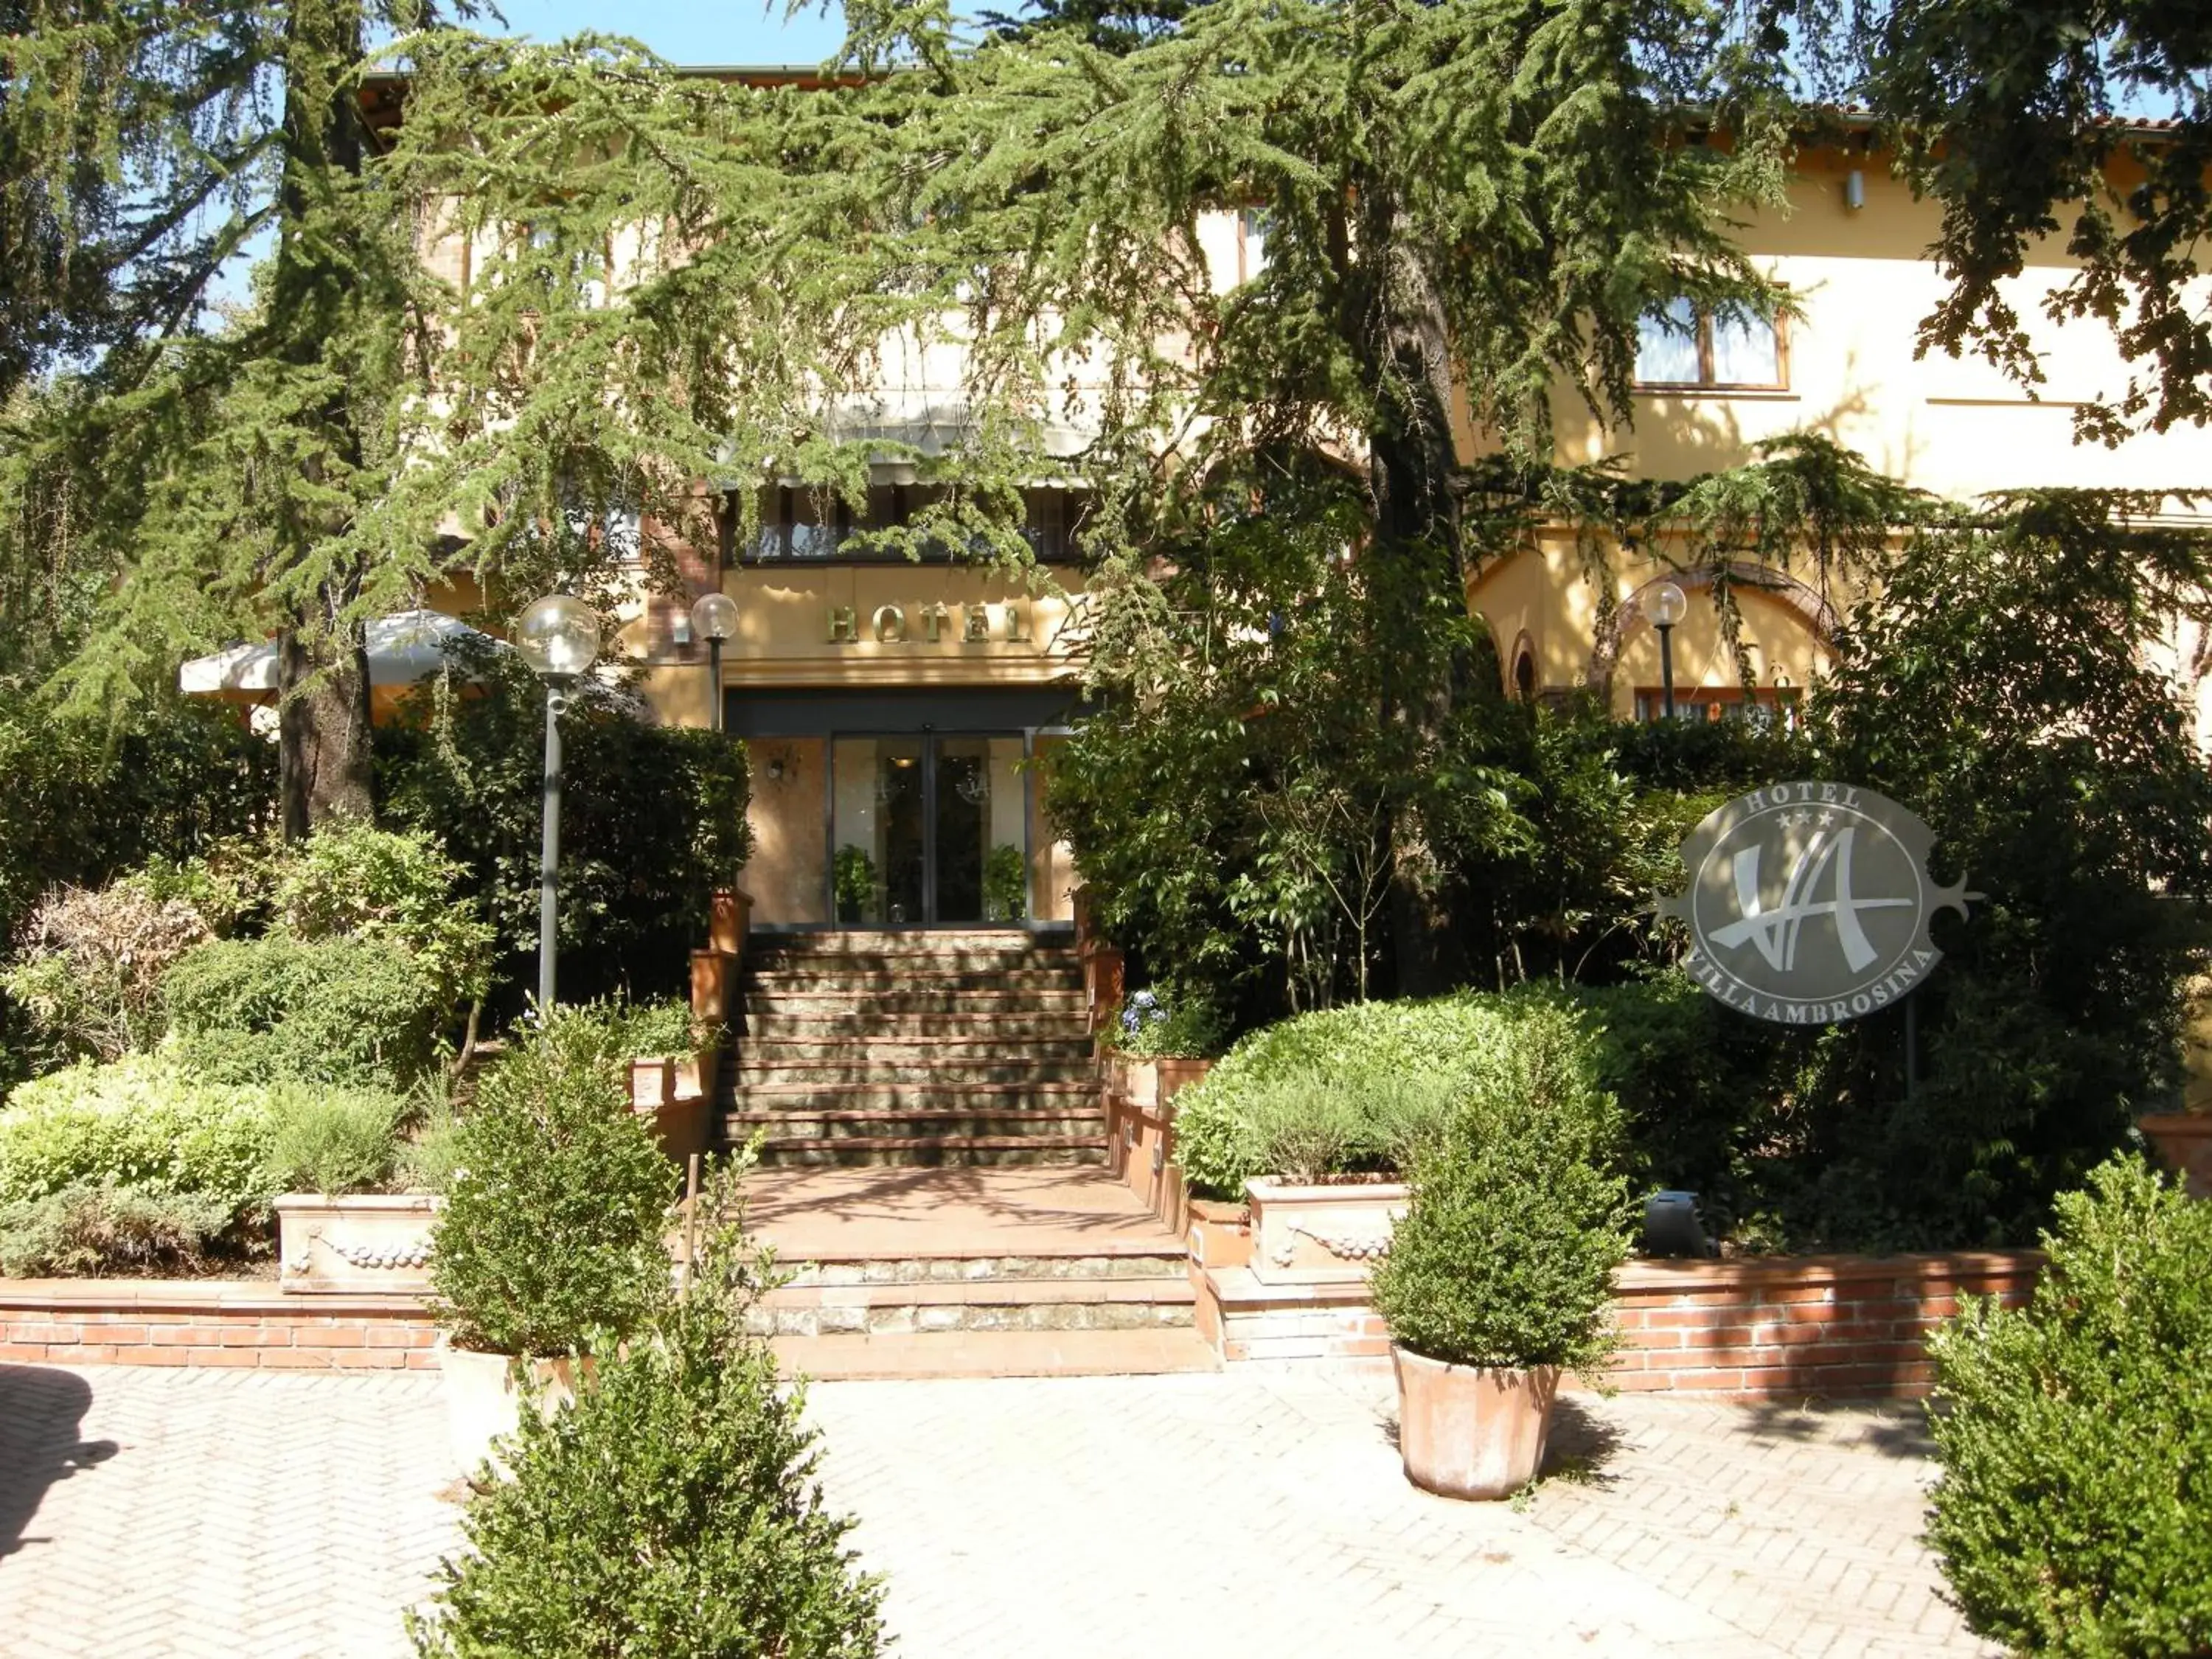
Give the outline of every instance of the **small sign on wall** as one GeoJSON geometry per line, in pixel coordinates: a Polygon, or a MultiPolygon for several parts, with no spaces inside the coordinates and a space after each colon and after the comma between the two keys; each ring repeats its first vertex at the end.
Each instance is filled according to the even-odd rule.
{"type": "Polygon", "coordinates": [[[1658,911],[1687,924],[1693,941],[1686,965],[1710,994],[1742,1012],[1784,1024],[1819,1024],[1861,1018],[1901,999],[1920,982],[1941,959],[1928,931],[1938,909],[1968,913],[1964,883],[1939,886],[1927,872],[1933,834],[1917,815],[1871,790],[1838,783],[1798,781],[1770,786],[1729,801],[1703,820],[1680,848],[1689,880],[1682,893],[1659,900],[1658,911]]]}

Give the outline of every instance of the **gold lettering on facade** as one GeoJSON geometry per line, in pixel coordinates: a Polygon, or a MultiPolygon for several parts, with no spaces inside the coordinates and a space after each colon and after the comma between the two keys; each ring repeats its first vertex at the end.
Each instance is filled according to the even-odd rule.
{"type": "Polygon", "coordinates": [[[1008,601],[1004,605],[1006,626],[1006,639],[1012,643],[1027,643],[1030,641],[1026,605],[1020,601],[1008,601]]]}
{"type": "Polygon", "coordinates": [[[902,643],[907,640],[907,624],[903,610],[897,605],[887,605],[877,608],[872,617],[872,628],[875,640],[880,643],[902,643]]]}
{"type": "Polygon", "coordinates": [[[942,628],[948,618],[947,608],[940,602],[933,602],[923,613],[926,638],[931,643],[939,642],[942,628]]]}
{"type": "Polygon", "coordinates": [[[962,642],[969,644],[989,642],[989,612],[988,605],[970,604],[964,607],[965,616],[962,642]]]}
{"type": "Polygon", "coordinates": [[[830,643],[839,642],[857,643],[859,639],[857,617],[854,606],[831,607],[829,614],[828,639],[830,643]]]}

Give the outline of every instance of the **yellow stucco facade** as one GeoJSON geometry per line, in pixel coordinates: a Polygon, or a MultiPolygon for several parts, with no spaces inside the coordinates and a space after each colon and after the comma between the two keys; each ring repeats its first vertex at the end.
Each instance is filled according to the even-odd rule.
{"type": "MultiPolygon", "coordinates": [[[[2035,397],[1978,358],[1915,357],[1917,327],[1947,287],[1926,252],[1939,231],[1938,210],[1889,175],[1880,156],[1844,149],[1809,152],[1802,161],[1790,210],[1753,214],[1738,234],[1741,245],[1793,295],[1799,312],[1780,325],[1781,386],[1771,389],[1638,388],[1632,427],[1607,426],[1568,390],[1553,397],[1557,460],[1568,465],[1614,459],[1630,477],[1677,481],[1751,460],[1757,442],[1801,430],[1822,434],[1905,483],[1954,500],[2017,487],[2188,488],[2212,480],[2212,433],[2192,429],[2138,437],[2116,449],[2073,441],[2073,414],[2084,401],[2124,391],[2129,373],[2106,325],[2094,319],[2057,326],[2043,317],[2039,297],[2069,280],[2072,264],[2054,246],[2009,285],[2009,297],[2034,336],[2046,379],[2035,397]],[[1863,206],[1850,207],[1852,174],[1863,206]]],[[[1671,574],[1659,559],[1618,555],[1593,579],[1568,538],[1543,537],[1532,548],[1478,571],[1469,581],[1469,605],[1492,628],[1509,688],[1524,652],[1540,696],[1597,687],[1618,716],[1635,717],[1638,694],[1659,686],[1657,637],[1634,603],[1639,592],[1671,574]],[[1602,596],[1616,609],[1613,638],[1601,624],[1602,596]]],[[[1823,620],[1849,596],[1813,592],[1802,566],[1790,573],[1744,571],[1735,587],[1753,679],[1765,696],[1803,688],[1823,662],[1823,620]]],[[[1741,667],[1723,645],[1709,595],[1692,588],[1688,614],[1673,633],[1674,681],[1692,704],[1741,695],[1741,667]]],[[[2176,640],[2168,665],[2191,682],[2198,641],[2176,640]]],[[[1462,451],[1482,447],[1462,414],[1462,451]]]]}

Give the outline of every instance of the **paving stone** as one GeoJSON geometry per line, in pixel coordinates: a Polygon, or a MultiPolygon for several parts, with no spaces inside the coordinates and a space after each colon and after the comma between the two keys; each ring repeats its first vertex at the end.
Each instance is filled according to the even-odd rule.
{"type": "MultiPolygon", "coordinates": [[[[1336,1659],[1364,1655],[1807,1659],[1819,1654],[1910,1659],[1987,1652],[1963,1631],[1917,1539],[1929,1470],[1916,1417],[1874,1408],[1794,1413],[1644,1396],[1570,1398],[1555,1437],[1555,1474],[1521,1504],[1461,1505],[1408,1486],[1391,1443],[1395,1401],[1388,1376],[1309,1369],[1179,1375],[816,1383],[807,1399],[827,1444],[823,1475],[832,1502],[855,1513],[862,1560],[890,1576],[887,1612],[903,1659],[1124,1659],[1131,1652],[1241,1650],[1336,1659]]],[[[459,1542],[437,1376],[0,1366],[0,1644],[10,1655],[361,1659],[406,1653],[401,1610],[428,1594],[438,1559],[459,1542]]]]}

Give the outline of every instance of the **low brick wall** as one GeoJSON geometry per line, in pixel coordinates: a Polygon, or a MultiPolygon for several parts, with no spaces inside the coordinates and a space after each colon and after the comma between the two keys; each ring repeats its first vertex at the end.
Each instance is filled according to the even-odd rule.
{"type": "MultiPolygon", "coordinates": [[[[2012,1304],[2026,1298],[2043,1260],[2035,1251],[1864,1257],[1830,1256],[1744,1261],[1636,1262],[1622,1270],[1615,1298],[1624,1342],[1609,1381],[1626,1391],[1687,1391],[1736,1398],[1911,1396],[1925,1391],[1930,1375],[1921,1347],[1926,1331],[1956,1311],[1961,1296],[1996,1294],[2012,1304]]],[[[1244,1267],[1200,1272],[1197,1326],[1227,1361],[1387,1360],[1389,1339],[1362,1285],[1264,1285],[1244,1267]]]]}
{"type": "Polygon", "coordinates": [[[434,1366],[434,1326],[420,1298],[402,1295],[286,1295],[271,1281],[70,1280],[0,1280],[0,1362],[242,1367],[319,1370],[420,1369],[434,1366]]]}

